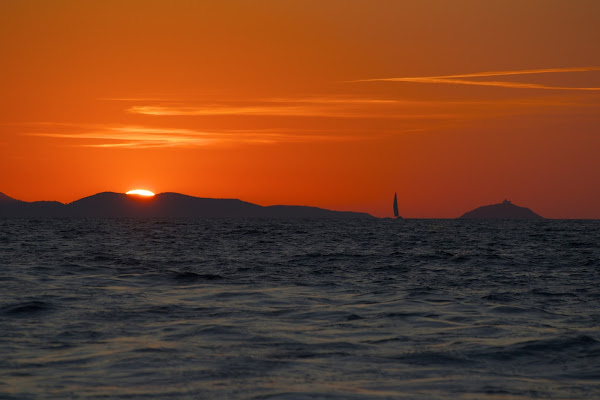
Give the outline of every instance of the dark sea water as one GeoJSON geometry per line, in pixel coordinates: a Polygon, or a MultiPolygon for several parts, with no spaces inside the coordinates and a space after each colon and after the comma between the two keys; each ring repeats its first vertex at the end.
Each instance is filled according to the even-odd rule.
{"type": "Polygon", "coordinates": [[[600,399],[600,221],[537,221],[375,220],[370,221],[86,219],[0,219],[0,399],[535,399],[600,399]]]}

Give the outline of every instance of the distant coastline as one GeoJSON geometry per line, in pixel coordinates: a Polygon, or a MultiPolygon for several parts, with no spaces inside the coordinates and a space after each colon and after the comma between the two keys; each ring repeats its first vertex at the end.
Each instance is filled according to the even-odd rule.
{"type": "Polygon", "coordinates": [[[325,219],[329,218],[346,219],[365,219],[376,218],[367,213],[359,212],[329,210],[316,207],[280,205],[268,206],[262,206],[237,199],[226,199],[204,198],[169,192],[163,193],[150,197],[111,192],[101,192],[66,204],[55,201],[39,201],[29,202],[17,200],[0,192],[0,216],[6,217],[184,217],[287,218],[302,218],[325,219]]]}
{"type": "MultiPolygon", "coordinates": [[[[338,211],[309,206],[283,205],[263,206],[237,199],[205,198],[170,192],[161,193],[151,196],[144,196],[113,192],[102,192],[67,203],[55,201],[34,201],[30,202],[16,199],[0,192],[0,217],[188,217],[251,218],[302,218],[325,219],[329,218],[346,219],[392,219],[388,217],[377,218],[366,212],[338,211]]],[[[528,208],[515,205],[508,199],[500,203],[481,206],[467,212],[456,218],[442,218],[445,219],[483,219],[542,220],[547,219],[528,208]]],[[[402,217],[393,218],[402,222],[402,217]]]]}

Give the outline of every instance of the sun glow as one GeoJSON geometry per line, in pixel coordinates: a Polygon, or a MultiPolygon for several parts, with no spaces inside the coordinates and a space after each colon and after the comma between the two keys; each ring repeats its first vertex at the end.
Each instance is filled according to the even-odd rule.
{"type": "Polygon", "coordinates": [[[146,196],[150,197],[155,195],[156,194],[152,192],[147,190],[141,189],[135,189],[127,192],[125,193],[128,195],[135,195],[146,196]]]}

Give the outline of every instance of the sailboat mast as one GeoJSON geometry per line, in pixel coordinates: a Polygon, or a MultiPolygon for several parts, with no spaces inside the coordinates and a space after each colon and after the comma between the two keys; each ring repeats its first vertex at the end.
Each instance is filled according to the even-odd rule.
{"type": "Polygon", "coordinates": [[[397,195],[395,192],[394,197],[393,208],[394,216],[397,217],[399,216],[398,209],[397,199],[397,195]]]}

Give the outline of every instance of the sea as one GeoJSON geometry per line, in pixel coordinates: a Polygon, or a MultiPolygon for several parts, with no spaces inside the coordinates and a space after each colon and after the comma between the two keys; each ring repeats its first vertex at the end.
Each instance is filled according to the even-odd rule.
{"type": "Polygon", "coordinates": [[[600,399],[600,220],[492,221],[459,220],[129,219],[5,219],[0,219],[0,399],[534,399],[600,399]]]}

